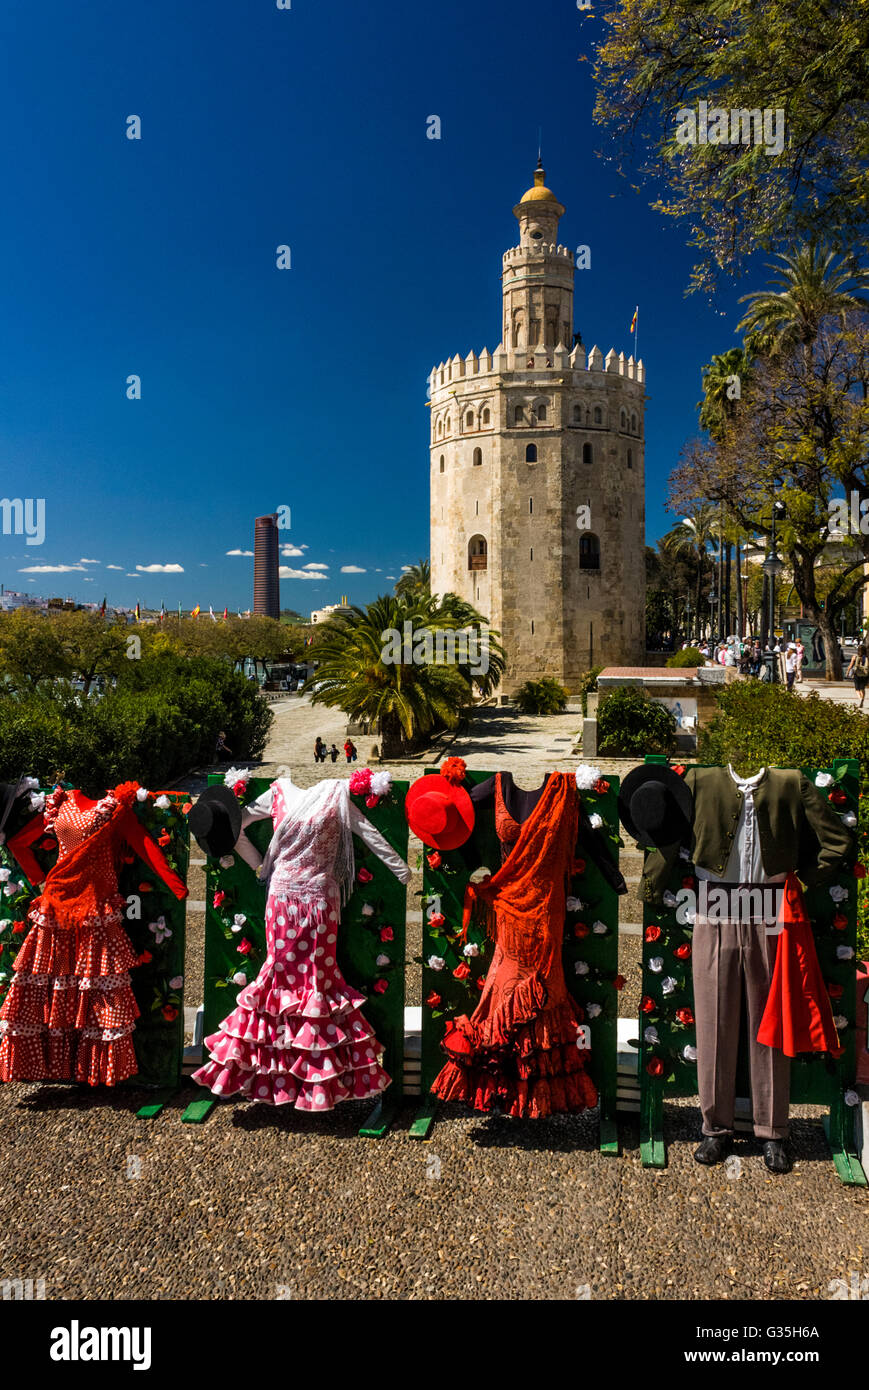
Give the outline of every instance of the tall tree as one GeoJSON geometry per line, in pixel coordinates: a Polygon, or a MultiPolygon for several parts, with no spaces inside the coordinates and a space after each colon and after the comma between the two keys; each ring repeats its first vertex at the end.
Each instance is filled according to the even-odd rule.
{"type": "Polygon", "coordinates": [[[741,296],[739,303],[750,304],[737,328],[756,352],[769,356],[788,351],[797,345],[808,346],[817,336],[823,319],[837,315],[843,324],[846,316],[856,310],[869,308],[865,293],[869,288],[869,274],[855,266],[849,258],[840,260],[829,247],[809,242],[777,257],[779,264],[767,266],[774,273],[770,287],[741,296]]]}

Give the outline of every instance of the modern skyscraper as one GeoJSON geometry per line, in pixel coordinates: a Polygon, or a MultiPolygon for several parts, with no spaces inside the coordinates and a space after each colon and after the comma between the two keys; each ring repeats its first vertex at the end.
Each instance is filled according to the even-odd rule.
{"type": "Polygon", "coordinates": [[[276,513],[256,518],[254,545],[254,613],[277,619],[280,613],[279,547],[278,517],[276,513]]]}

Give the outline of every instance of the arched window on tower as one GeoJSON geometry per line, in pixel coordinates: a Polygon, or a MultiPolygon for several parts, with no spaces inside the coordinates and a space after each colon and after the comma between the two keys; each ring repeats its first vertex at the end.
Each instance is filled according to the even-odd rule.
{"type": "Polygon", "coordinates": [[[448,434],[451,432],[451,421],[450,416],[447,416],[445,424],[445,433],[448,434]]]}
{"type": "Polygon", "coordinates": [[[490,424],[491,416],[490,409],[487,407],[483,410],[481,419],[484,426],[488,426],[490,424]]]}
{"type": "Polygon", "coordinates": [[[440,473],[444,473],[445,469],[445,456],[441,455],[439,462],[439,469],[440,473]]]}
{"type": "Polygon", "coordinates": [[[623,407],[620,412],[620,428],[623,432],[627,427],[627,412],[623,407]]]}
{"type": "Polygon", "coordinates": [[[538,453],[536,444],[530,444],[526,446],[525,459],[526,463],[538,463],[538,453]]]}
{"type": "Polygon", "coordinates": [[[487,541],[483,536],[478,534],[470,539],[468,547],[468,571],[485,571],[487,567],[487,541]]]}
{"type": "Polygon", "coordinates": [[[593,447],[590,443],[586,443],[583,445],[582,458],[584,464],[593,465],[593,447]]]}
{"type": "Polygon", "coordinates": [[[468,430],[472,430],[474,426],[474,418],[473,411],[469,410],[466,414],[465,421],[465,428],[468,430]]]}
{"type": "Polygon", "coordinates": [[[573,411],[572,418],[574,424],[582,424],[582,406],[577,404],[573,406],[573,411]]]}
{"type": "Polygon", "coordinates": [[[537,406],[536,415],[538,423],[546,423],[547,415],[547,408],[546,404],[541,404],[537,406]]]}
{"type": "Polygon", "coordinates": [[[602,411],[600,406],[595,406],[593,414],[593,421],[596,426],[602,424],[602,411]]]}
{"type": "Polygon", "coordinates": [[[437,421],[436,436],[439,439],[443,437],[443,420],[442,418],[437,421]]]}
{"type": "Polygon", "coordinates": [[[628,469],[633,469],[633,454],[632,449],[629,448],[627,451],[627,465],[628,469]]]}
{"type": "Polygon", "coordinates": [[[632,412],[631,417],[631,432],[636,435],[637,432],[637,414],[632,412]]]}
{"type": "Polygon", "coordinates": [[[515,407],[514,416],[514,423],[518,426],[524,423],[524,408],[520,405],[515,407]]]}
{"type": "Polygon", "coordinates": [[[598,537],[592,533],[586,532],[581,535],[579,542],[579,568],[586,570],[600,570],[600,545],[598,537]]]}
{"type": "Polygon", "coordinates": [[[482,451],[479,447],[474,449],[472,462],[474,466],[481,466],[483,461],[482,451]]]}

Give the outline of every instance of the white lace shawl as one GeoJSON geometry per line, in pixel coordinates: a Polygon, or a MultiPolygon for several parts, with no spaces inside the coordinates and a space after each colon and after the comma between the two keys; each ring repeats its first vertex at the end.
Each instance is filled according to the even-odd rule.
{"type": "Polygon", "coordinates": [[[273,835],[258,876],[268,884],[277,859],[294,822],[303,817],[315,818],[325,813],[333,802],[336,809],[339,823],[339,840],[334,867],[334,876],[340,891],[342,905],[346,903],[353,892],[355,873],[355,859],[350,818],[350,802],[349,781],[342,779],[326,779],[301,792],[289,779],[279,779],[288,783],[290,794],[284,793],[286,813],[273,835]]]}

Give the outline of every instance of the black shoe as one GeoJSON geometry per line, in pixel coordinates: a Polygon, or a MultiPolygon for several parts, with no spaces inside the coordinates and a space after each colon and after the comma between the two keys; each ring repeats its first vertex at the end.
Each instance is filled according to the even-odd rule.
{"type": "Polygon", "coordinates": [[[765,1165],[770,1172],[780,1174],[788,1173],[791,1169],[791,1162],[785,1150],[783,1142],[779,1140],[765,1140],[763,1144],[763,1157],[765,1165]]]}
{"type": "Polygon", "coordinates": [[[731,1143],[731,1135],[705,1136],[694,1153],[694,1160],[704,1165],[709,1166],[719,1163],[726,1155],[731,1143]]]}

